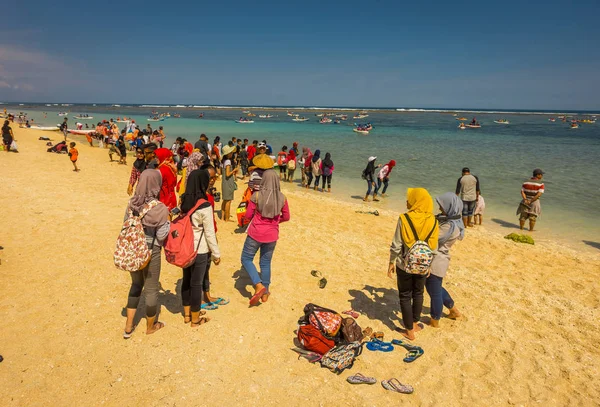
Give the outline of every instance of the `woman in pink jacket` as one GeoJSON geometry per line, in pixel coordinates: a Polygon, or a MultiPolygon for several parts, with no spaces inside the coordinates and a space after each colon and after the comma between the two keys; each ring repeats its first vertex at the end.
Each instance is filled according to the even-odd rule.
{"type": "Polygon", "coordinates": [[[280,181],[275,171],[271,169],[263,173],[259,191],[253,194],[248,204],[246,216],[251,222],[247,231],[247,237],[241,255],[241,262],[251,279],[255,291],[250,301],[251,306],[258,305],[259,301],[266,302],[270,294],[269,288],[271,281],[271,262],[277,241],[279,237],[279,223],[289,221],[290,215],[287,199],[280,191],[280,181]],[[259,263],[261,271],[260,276],[253,260],[260,248],[260,255],[259,263]]]}

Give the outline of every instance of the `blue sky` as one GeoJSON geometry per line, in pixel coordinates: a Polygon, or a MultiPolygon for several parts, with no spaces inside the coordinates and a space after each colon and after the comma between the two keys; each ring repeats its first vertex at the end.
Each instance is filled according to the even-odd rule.
{"type": "Polygon", "coordinates": [[[13,4],[4,7],[0,38],[0,101],[202,104],[304,105],[412,107],[445,107],[600,110],[600,53],[596,52],[600,34],[600,2],[583,0],[572,6],[562,2],[451,2],[438,0],[411,4],[395,1],[291,2],[189,2],[63,2],[29,1],[26,7],[13,4]]]}

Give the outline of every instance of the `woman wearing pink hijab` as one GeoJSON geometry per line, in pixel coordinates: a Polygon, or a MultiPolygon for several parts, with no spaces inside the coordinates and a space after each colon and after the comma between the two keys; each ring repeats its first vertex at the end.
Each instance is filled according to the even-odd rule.
{"type": "Polygon", "coordinates": [[[377,181],[377,185],[375,189],[375,195],[377,195],[382,184],[385,185],[380,196],[385,197],[386,191],[388,187],[389,177],[392,170],[396,164],[395,160],[391,160],[386,164],[382,167],[378,174],[377,181]]]}

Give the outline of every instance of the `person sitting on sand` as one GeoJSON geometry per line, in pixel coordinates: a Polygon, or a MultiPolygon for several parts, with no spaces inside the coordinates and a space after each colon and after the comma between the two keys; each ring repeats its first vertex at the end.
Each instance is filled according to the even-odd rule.
{"type": "Polygon", "coordinates": [[[331,184],[332,176],[334,169],[334,164],[331,158],[331,153],[327,152],[324,159],[321,164],[322,177],[322,185],[321,192],[324,192],[327,183],[327,189],[330,194],[331,190],[331,184]]]}
{"type": "Polygon", "coordinates": [[[127,194],[131,196],[133,192],[134,188],[140,177],[142,172],[146,169],[146,162],[144,158],[144,152],[142,148],[136,148],[136,159],[133,164],[131,172],[128,186],[127,190],[127,194]]]}
{"type": "Polygon", "coordinates": [[[190,266],[183,268],[182,293],[182,300],[184,311],[184,323],[191,323],[191,327],[197,327],[210,321],[209,317],[204,317],[206,311],[201,311],[203,295],[203,283],[211,259],[216,265],[220,264],[220,253],[216,237],[213,210],[207,196],[210,180],[210,173],[204,169],[196,169],[190,173],[186,187],[186,192],[182,195],[181,209],[183,213],[188,214],[193,210],[191,218],[194,235],[194,246],[197,252],[195,260],[190,266]],[[205,201],[196,208],[199,200],[205,201]]]}
{"type": "Polygon", "coordinates": [[[286,197],[280,190],[280,182],[279,178],[274,170],[270,169],[263,172],[259,190],[253,194],[249,201],[245,217],[251,222],[247,230],[247,235],[241,255],[241,262],[251,279],[254,287],[254,294],[250,300],[250,305],[256,305],[261,301],[266,303],[270,295],[271,273],[271,262],[277,241],[279,237],[279,224],[290,220],[290,213],[286,197]],[[261,271],[260,276],[252,260],[260,249],[259,263],[261,271]]]}
{"type": "Polygon", "coordinates": [[[388,273],[388,278],[393,278],[393,274],[396,273],[400,302],[403,323],[406,330],[402,335],[411,340],[415,340],[415,333],[423,329],[419,323],[422,311],[424,287],[426,279],[425,275],[410,274],[404,271],[404,255],[417,240],[424,240],[428,236],[427,242],[432,250],[437,249],[439,228],[438,223],[433,213],[433,201],[429,193],[424,188],[409,188],[407,194],[407,206],[408,212],[399,217],[394,237],[390,249],[390,255],[388,273]],[[415,229],[417,237],[413,232],[405,217],[409,217],[415,229]]]}
{"type": "Polygon", "coordinates": [[[520,222],[520,229],[523,230],[526,220],[529,220],[529,231],[533,231],[538,217],[541,213],[541,206],[539,200],[545,191],[545,187],[542,181],[544,173],[541,169],[538,168],[533,170],[533,177],[523,183],[521,191],[522,200],[517,210],[517,215],[520,215],[519,224],[520,222]]]}
{"type": "Polygon", "coordinates": [[[367,180],[368,188],[365,197],[362,201],[368,202],[370,193],[371,195],[371,190],[373,190],[373,201],[378,202],[377,196],[377,192],[375,188],[376,184],[375,183],[374,172],[375,174],[375,169],[380,167],[380,165],[376,167],[375,163],[377,156],[371,156],[368,160],[367,167],[363,171],[363,179],[367,180]]]}
{"type": "Polygon", "coordinates": [[[464,224],[461,219],[463,204],[461,200],[452,192],[448,192],[436,198],[436,202],[439,206],[441,214],[437,216],[439,227],[438,247],[434,254],[430,274],[426,280],[425,286],[431,300],[430,309],[431,320],[429,324],[433,327],[439,327],[439,321],[442,315],[442,311],[444,306],[449,310],[449,318],[455,319],[461,315],[455,305],[454,301],[442,284],[448,270],[450,259],[449,250],[455,242],[464,238],[464,224]]]}
{"type": "Polygon", "coordinates": [[[142,213],[148,204],[154,201],[158,202],[153,208],[148,211],[141,221],[148,246],[152,250],[150,261],[145,267],[138,271],[130,273],[132,280],[126,308],[126,322],[123,336],[126,340],[131,336],[135,328],[133,324],[136,311],[143,290],[145,295],[146,315],[147,323],[146,334],[152,334],[165,326],[162,322],[157,321],[159,282],[161,267],[161,247],[170,230],[169,211],[167,207],[158,200],[162,183],[161,173],[155,169],[142,172],[134,196],[130,199],[127,212],[132,211],[134,215],[142,213]]]}
{"type": "Polygon", "coordinates": [[[395,160],[391,160],[382,167],[378,173],[377,178],[377,185],[375,189],[375,194],[378,194],[382,184],[384,185],[381,195],[384,198],[388,187],[389,177],[392,171],[396,164],[395,160]]]}

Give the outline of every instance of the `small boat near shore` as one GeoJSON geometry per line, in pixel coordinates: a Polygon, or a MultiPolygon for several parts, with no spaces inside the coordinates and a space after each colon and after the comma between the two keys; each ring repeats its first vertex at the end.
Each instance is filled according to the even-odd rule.
{"type": "Polygon", "coordinates": [[[91,120],[95,118],[92,116],[72,116],[76,119],[85,120],[91,120]]]}
{"type": "Polygon", "coordinates": [[[304,117],[296,117],[292,119],[292,121],[297,122],[305,122],[309,120],[308,118],[304,117]]]}
{"type": "Polygon", "coordinates": [[[554,122],[557,120],[554,118],[549,118],[548,121],[550,122],[554,122]]]}
{"type": "Polygon", "coordinates": [[[365,118],[369,116],[368,114],[358,113],[360,114],[358,114],[354,116],[353,115],[353,119],[361,119],[365,118]]]}
{"type": "Polygon", "coordinates": [[[273,115],[269,114],[262,114],[258,116],[260,117],[258,118],[270,118],[274,117],[273,115]]]}
{"type": "Polygon", "coordinates": [[[56,114],[59,116],[66,116],[69,114],[66,112],[60,112],[56,114]]]}
{"type": "Polygon", "coordinates": [[[152,122],[156,122],[163,121],[166,119],[162,118],[148,118],[147,121],[152,122]]]}
{"type": "Polygon", "coordinates": [[[459,117],[455,119],[459,121],[464,121],[468,120],[467,118],[463,117],[459,117]]]}
{"type": "Polygon", "coordinates": [[[353,130],[354,132],[366,135],[370,134],[369,133],[369,131],[364,129],[354,128],[353,130]]]}
{"type": "Polygon", "coordinates": [[[244,124],[251,124],[255,122],[253,120],[243,119],[239,119],[234,121],[237,123],[244,124]]]}
{"type": "Polygon", "coordinates": [[[57,126],[53,127],[49,126],[41,126],[33,125],[29,127],[30,129],[46,131],[58,131],[59,129],[59,127],[57,126]]]}
{"type": "Polygon", "coordinates": [[[507,125],[511,123],[508,120],[504,119],[500,119],[498,120],[494,120],[494,123],[507,125]]]}
{"type": "Polygon", "coordinates": [[[68,132],[72,134],[79,135],[85,135],[96,132],[95,131],[95,129],[84,129],[80,130],[74,129],[68,129],[68,132]]]}
{"type": "Polygon", "coordinates": [[[470,124],[466,125],[466,127],[471,128],[481,128],[481,125],[478,123],[474,124],[470,124]]]}
{"type": "Polygon", "coordinates": [[[570,126],[571,129],[578,129],[579,127],[580,126],[576,123],[572,123],[570,126]]]}
{"type": "Polygon", "coordinates": [[[466,123],[463,123],[461,122],[458,127],[459,129],[464,130],[467,128],[465,124],[466,123]]]}
{"type": "Polygon", "coordinates": [[[326,116],[322,117],[319,121],[319,123],[324,124],[332,123],[332,119],[331,119],[326,116]]]}

